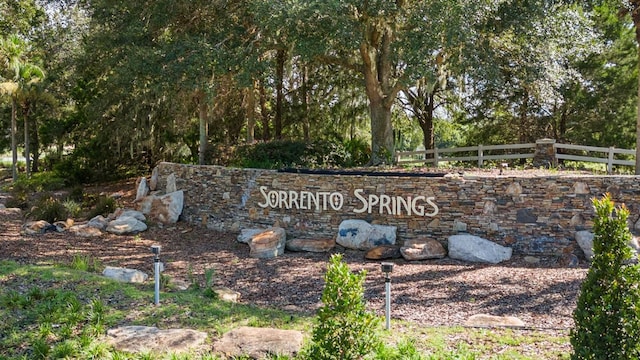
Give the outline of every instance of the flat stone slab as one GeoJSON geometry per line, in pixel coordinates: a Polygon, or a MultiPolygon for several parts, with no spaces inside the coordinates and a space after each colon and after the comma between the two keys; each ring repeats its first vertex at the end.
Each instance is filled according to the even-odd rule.
{"type": "Polygon", "coordinates": [[[524,327],[525,325],[523,321],[516,317],[510,316],[497,316],[485,314],[476,314],[469,317],[465,323],[465,326],[484,327],[524,327]]]}
{"type": "Polygon", "coordinates": [[[138,326],[125,326],[107,330],[107,342],[117,350],[135,353],[144,352],[148,351],[162,353],[168,352],[177,353],[187,352],[198,348],[202,346],[207,338],[207,333],[189,329],[173,329],[161,330],[156,327],[138,326]]]}
{"type": "Polygon", "coordinates": [[[283,330],[268,328],[240,327],[227,333],[213,345],[215,352],[223,354],[228,357],[248,356],[254,359],[262,359],[274,355],[283,355],[293,357],[300,351],[303,341],[303,333],[293,330],[283,330]]]}
{"type": "Polygon", "coordinates": [[[125,268],[113,267],[107,266],[103,271],[102,275],[109,278],[113,279],[117,281],[128,283],[142,283],[146,281],[148,277],[147,274],[138,270],[125,268]]]}
{"type": "Polygon", "coordinates": [[[305,251],[306,252],[325,252],[329,251],[334,248],[336,243],[334,239],[304,239],[298,238],[296,239],[286,240],[286,250],[297,252],[305,251]]]}

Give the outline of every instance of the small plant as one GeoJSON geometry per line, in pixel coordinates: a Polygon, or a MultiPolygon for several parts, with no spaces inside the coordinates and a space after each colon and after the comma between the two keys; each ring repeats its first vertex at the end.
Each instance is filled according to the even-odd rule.
{"type": "Polygon", "coordinates": [[[81,213],[82,209],[81,204],[70,198],[62,202],[63,207],[65,208],[68,215],[69,216],[74,218],[76,217],[81,213]]]}
{"type": "Polygon", "coordinates": [[[571,332],[570,338],[573,349],[572,360],[593,359],[640,359],[640,306],[640,266],[630,264],[631,251],[627,244],[632,239],[627,224],[629,210],[623,206],[614,209],[614,204],[607,193],[602,200],[594,199],[593,202],[596,214],[594,225],[593,256],[591,266],[582,287],[576,308],[574,312],[575,327],[571,332]]]}
{"type": "Polygon", "coordinates": [[[28,216],[36,220],[44,220],[50,223],[62,220],[66,220],[68,216],[68,212],[63,203],[59,200],[49,195],[45,195],[39,199],[34,207],[29,211],[28,216]]]}
{"type": "Polygon", "coordinates": [[[89,255],[84,255],[76,254],[71,261],[69,267],[75,270],[91,272],[98,272],[102,269],[102,265],[99,259],[93,257],[89,255]]]}
{"type": "Polygon", "coordinates": [[[317,316],[317,324],[313,327],[312,343],[308,351],[308,358],[320,360],[329,359],[343,360],[360,359],[375,350],[380,343],[375,330],[379,323],[379,319],[372,313],[366,311],[364,299],[364,283],[366,271],[355,274],[350,271],[346,263],[342,262],[342,255],[336,254],[331,257],[325,277],[325,286],[322,296],[323,305],[319,310],[317,316]]]}
{"type": "Polygon", "coordinates": [[[88,214],[88,218],[92,218],[96,216],[101,215],[106,216],[116,210],[116,201],[113,197],[105,196],[101,196],[97,198],[95,205],[92,210],[88,214]]]}

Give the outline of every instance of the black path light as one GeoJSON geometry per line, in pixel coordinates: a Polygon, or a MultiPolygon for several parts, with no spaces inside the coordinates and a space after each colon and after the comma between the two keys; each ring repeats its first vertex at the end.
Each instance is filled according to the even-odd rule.
{"type": "Polygon", "coordinates": [[[160,277],[161,265],[159,256],[161,248],[162,247],[158,245],[153,245],[155,246],[151,246],[152,253],[154,254],[154,268],[155,290],[155,294],[154,301],[155,305],[159,305],[160,299],[159,301],[160,285],[160,277]]]}
{"type": "Polygon", "coordinates": [[[390,275],[393,270],[394,263],[388,262],[382,262],[381,265],[382,272],[385,274],[385,294],[386,292],[385,301],[385,320],[386,318],[385,326],[386,330],[390,330],[391,294],[391,277],[390,275]]]}

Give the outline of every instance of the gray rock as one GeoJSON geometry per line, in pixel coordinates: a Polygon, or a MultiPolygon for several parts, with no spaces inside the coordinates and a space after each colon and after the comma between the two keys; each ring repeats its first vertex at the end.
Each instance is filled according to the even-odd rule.
{"type": "Polygon", "coordinates": [[[329,251],[334,248],[336,243],[334,239],[303,239],[297,238],[297,239],[286,240],[286,250],[294,251],[299,252],[299,251],[314,252],[325,252],[329,251]]]}
{"type": "Polygon", "coordinates": [[[279,227],[272,227],[254,235],[249,243],[250,248],[250,252],[249,256],[255,258],[273,258],[283,254],[286,246],[286,233],[284,229],[279,227]]]}
{"type": "Polygon", "coordinates": [[[509,247],[505,247],[477,236],[469,235],[453,235],[448,238],[448,249],[450,258],[466,261],[475,262],[483,262],[496,264],[510,259],[512,254],[512,249],[509,247]]]}
{"type": "Polygon", "coordinates": [[[157,189],[158,182],[159,178],[159,169],[156,165],[152,171],[152,173],[149,182],[149,190],[152,191],[156,191],[157,189]]]}
{"type": "Polygon", "coordinates": [[[579,246],[583,251],[587,260],[590,262],[594,254],[593,249],[593,244],[594,234],[589,231],[584,230],[582,231],[577,231],[575,234],[575,238],[579,246]]]}
{"type": "Polygon", "coordinates": [[[173,173],[171,173],[167,178],[166,184],[166,188],[165,193],[167,194],[178,191],[177,190],[176,179],[176,175],[173,173]]]}
{"type": "Polygon", "coordinates": [[[297,355],[302,347],[303,339],[303,333],[293,330],[283,330],[266,328],[240,327],[227,333],[219,340],[214,343],[213,347],[215,352],[223,354],[228,357],[233,357],[248,356],[254,359],[263,359],[275,355],[279,355],[293,357],[297,355]]]}
{"type": "Polygon", "coordinates": [[[102,231],[98,228],[90,226],[87,224],[83,224],[79,225],[76,225],[72,226],[67,230],[70,232],[74,234],[75,235],[83,237],[97,237],[102,235],[102,231]]]}
{"type": "Polygon", "coordinates": [[[203,346],[207,338],[207,333],[188,329],[173,329],[161,330],[155,327],[137,326],[126,326],[107,330],[107,342],[117,350],[135,353],[144,352],[171,353],[182,353],[196,350],[203,346]]]}
{"type": "Polygon", "coordinates": [[[404,259],[410,261],[419,260],[438,259],[443,258],[448,254],[441,243],[433,239],[425,239],[427,240],[408,243],[399,250],[404,259]]]}
{"type": "Polygon", "coordinates": [[[117,281],[128,283],[142,283],[146,281],[148,277],[148,275],[138,270],[125,268],[113,267],[107,266],[102,273],[103,276],[113,279],[117,281]]]}
{"type": "Polygon", "coordinates": [[[138,185],[135,200],[133,201],[137,201],[147,196],[149,192],[149,186],[147,185],[147,181],[145,177],[140,177],[138,185]]]}
{"type": "Polygon", "coordinates": [[[244,243],[249,244],[253,236],[262,232],[266,230],[265,229],[261,229],[254,228],[250,229],[242,229],[237,237],[237,241],[241,243],[244,243]]]}
{"type": "Polygon", "coordinates": [[[163,224],[173,224],[178,221],[183,209],[184,203],[184,192],[180,190],[160,196],[150,195],[142,199],[137,202],[137,209],[143,214],[147,215],[150,220],[159,222],[163,224]]]}
{"type": "Polygon", "coordinates": [[[134,217],[120,217],[115,220],[111,221],[106,228],[106,231],[117,235],[136,234],[147,230],[147,225],[143,222],[139,220],[134,217]]]}
{"type": "Polygon", "coordinates": [[[394,245],[396,241],[396,234],[397,228],[394,226],[372,225],[363,220],[344,220],[340,225],[336,242],[340,245],[346,248],[360,250],[368,250],[381,245],[394,245]]]}
{"type": "Polygon", "coordinates": [[[101,215],[98,215],[93,218],[88,221],[90,222],[87,222],[86,226],[95,228],[101,230],[105,230],[108,225],[109,221],[105,217],[101,215]]]}

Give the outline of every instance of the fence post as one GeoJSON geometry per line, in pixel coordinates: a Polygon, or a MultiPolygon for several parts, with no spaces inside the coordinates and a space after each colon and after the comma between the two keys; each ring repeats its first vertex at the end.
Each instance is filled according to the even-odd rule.
{"type": "Polygon", "coordinates": [[[555,142],[555,139],[540,139],[536,141],[533,162],[533,167],[543,167],[547,168],[556,167],[558,164],[558,160],[556,154],[556,150],[554,146],[555,142]]]}
{"type": "Polygon", "coordinates": [[[478,146],[478,167],[481,168],[483,167],[483,147],[480,143],[478,146]]]}
{"type": "Polygon", "coordinates": [[[611,175],[613,171],[613,167],[614,151],[614,147],[609,147],[608,155],[607,168],[607,174],[611,175]]]}

